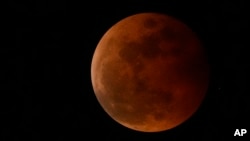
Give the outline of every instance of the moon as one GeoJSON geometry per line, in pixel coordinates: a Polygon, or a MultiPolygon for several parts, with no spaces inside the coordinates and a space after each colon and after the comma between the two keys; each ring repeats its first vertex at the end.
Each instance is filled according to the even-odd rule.
{"type": "Polygon", "coordinates": [[[91,79],[94,92],[97,99],[101,106],[108,115],[117,122],[122,125],[133,130],[144,132],[158,132],[171,129],[181,124],[191,117],[197,110],[205,97],[208,86],[209,76],[209,67],[204,49],[196,34],[186,25],[180,21],[164,14],[156,13],[140,13],[125,18],[115,24],[103,35],[96,48],[92,59],[91,70],[91,79]]]}

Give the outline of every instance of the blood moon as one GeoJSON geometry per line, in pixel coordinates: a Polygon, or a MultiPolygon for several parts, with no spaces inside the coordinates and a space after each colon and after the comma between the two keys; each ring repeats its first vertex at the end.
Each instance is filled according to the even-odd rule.
{"type": "Polygon", "coordinates": [[[130,16],[120,21],[111,27],[103,36],[97,46],[93,56],[91,67],[91,78],[94,91],[98,101],[109,116],[119,123],[131,129],[144,132],[156,132],[170,129],[179,125],[188,119],[198,108],[204,98],[208,87],[209,71],[209,67],[205,55],[204,50],[196,36],[185,24],[169,16],[157,13],[142,13],[130,16]]]}

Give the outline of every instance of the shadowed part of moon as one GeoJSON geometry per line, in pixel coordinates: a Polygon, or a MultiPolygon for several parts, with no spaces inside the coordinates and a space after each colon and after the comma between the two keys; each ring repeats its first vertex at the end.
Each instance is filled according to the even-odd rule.
{"type": "Polygon", "coordinates": [[[149,59],[152,58],[157,57],[158,55],[161,51],[161,49],[157,46],[158,42],[159,42],[157,38],[152,36],[153,37],[143,37],[141,41],[124,43],[121,47],[121,51],[120,49],[119,54],[121,58],[127,60],[125,61],[130,62],[132,63],[135,59],[141,55],[141,56],[149,59]]]}
{"type": "Polygon", "coordinates": [[[157,22],[152,18],[147,18],[144,22],[145,29],[146,28],[152,28],[157,26],[157,22]]]}
{"type": "Polygon", "coordinates": [[[149,132],[155,132],[170,129],[180,124],[189,118],[198,108],[205,94],[208,83],[208,67],[202,47],[194,33],[185,25],[172,18],[164,15],[152,13],[145,13],[129,17],[117,23],[107,31],[100,41],[95,51],[92,62],[91,71],[91,78],[95,94],[103,109],[115,120],[119,123],[129,128],[140,131],[149,132]]]}

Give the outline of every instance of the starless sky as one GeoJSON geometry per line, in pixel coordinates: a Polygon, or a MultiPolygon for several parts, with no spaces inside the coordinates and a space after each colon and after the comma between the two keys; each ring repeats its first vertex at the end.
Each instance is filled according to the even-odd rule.
{"type": "Polygon", "coordinates": [[[245,34],[249,32],[249,22],[246,12],[248,8],[245,2],[239,1],[232,2],[204,1],[195,2],[191,1],[168,1],[161,3],[126,4],[117,2],[109,6],[105,6],[56,1],[18,1],[10,0],[8,14],[15,19],[15,26],[10,27],[10,45],[0,49],[4,62],[0,68],[5,72],[1,75],[4,81],[1,94],[6,96],[1,104],[3,109],[0,114],[3,119],[0,123],[0,140],[45,140],[49,139],[56,140],[95,140],[100,138],[111,141],[148,140],[208,140],[233,138],[239,141],[233,135],[236,128],[246,128],[250,132],[248,122],[249,104],[247,96],[249,92],[249,57],[247,50],[249,45],[248,38],[245,34]],[[120,125],[110,118],[100,106],[94,94],[91,82],[90,73],[91,60],[96,46],[103,34],[114,24],[125,17],[142,12],[160,12],[174,17],[188,25],[197,35],[205,47],[211,68],[211,76],[207,95],[198,111],[187,121],[181,125],[171,130],[157,133],[146,133],[134,131],[120,125]]]}

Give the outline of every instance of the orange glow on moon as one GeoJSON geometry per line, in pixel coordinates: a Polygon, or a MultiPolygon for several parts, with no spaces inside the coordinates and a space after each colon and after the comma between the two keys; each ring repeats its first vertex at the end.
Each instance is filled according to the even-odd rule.
{"type": "Polygon", "coordinates": [[[191,29],[181,22],[173,18],[166,15],[155,13],[142,13],[127,17],[114,25],[104,34],[97,46],[93,56],[91,68],[91,78],[94,91],[98,101],[109,116],[122,125],[131,129],[144,132],[155,132],[167,130],[178,126],[192,116],[199,107],[206,93],[209,79],[209,67],[205,55],[203,47],[198,39],[191,29]]]}

